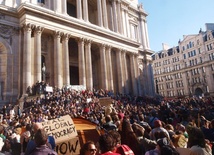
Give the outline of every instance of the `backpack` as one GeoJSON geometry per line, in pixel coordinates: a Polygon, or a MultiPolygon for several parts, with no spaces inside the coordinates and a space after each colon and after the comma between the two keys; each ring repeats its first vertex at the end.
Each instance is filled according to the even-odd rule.
{"type": "Polygon", "coordinates": [[[135,155],[133,151],[131,150],[129,146],[122,144],[124,145],[119,145],[121,146],[117,147],[117,149],[116,153],[120,153],[122,155],[135,155]]]}

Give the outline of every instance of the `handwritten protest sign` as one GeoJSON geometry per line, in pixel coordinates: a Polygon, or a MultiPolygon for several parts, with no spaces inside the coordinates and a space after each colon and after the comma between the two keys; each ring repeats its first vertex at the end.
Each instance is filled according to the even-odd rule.
{"type": "Polygon", "coordinates": [[[54,137],[56,143],[64,142],[65,141],[69,139],[71,139],[77,136],[78,134],[77,132],[74,124],[73,121],[69,115],[67,115],[65,116],[51,120],[44,122],[42,122],[44,129],[48,134],[54,137]]]}
{"type": "Polygon", "coordinates": [[[56,151],[58,155],[79,155],[80,146],[80,142],[78,137],[76,137],[72,139],[67,141],[63,142],[57,144],[56,147],[55,151],[56,151]]]}
{"type": "Polygon", "coordinates": [[[112,102],[112,101],[111,97],[102,97],[104,98],[100,98],[99,101],[100,101],[100,105],[105,106],[107,106],[111,104],[112,102]]]}

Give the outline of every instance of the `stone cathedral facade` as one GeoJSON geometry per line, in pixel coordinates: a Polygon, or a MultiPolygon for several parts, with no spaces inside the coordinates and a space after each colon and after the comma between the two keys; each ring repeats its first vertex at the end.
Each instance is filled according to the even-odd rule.
{"type": "Polygon", "coordinates": [[[150,50],[146,18],[147,14],[144,10],[142,6],[138,4],[138,0],[0,0],[0,101],[14,100],[25,94],[28,86],[31,86],[38,81],[46,81],[49,85],[61,88],[67,85],[82,85],[89,89],[105,89],[127,94],[140,95],[154,95],[154,88],[151,64],[153,51],[150,50]]]}

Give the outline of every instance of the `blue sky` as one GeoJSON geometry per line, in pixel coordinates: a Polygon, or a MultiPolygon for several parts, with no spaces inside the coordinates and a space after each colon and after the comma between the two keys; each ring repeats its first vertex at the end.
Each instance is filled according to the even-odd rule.
{"type": "Polygon", "coordinates": [[[162,50],[162,43],[166,43],[171,47],[178,45],[178,40],[183,39],[183,35],[198,34],[200,28],[205,31],[205,23],[214,23],[214,0],[137,0],[144,5],[143,6],[144,10],[148,13],[147,20],[148,32],[151,50],[156,52],[162,50]]]}

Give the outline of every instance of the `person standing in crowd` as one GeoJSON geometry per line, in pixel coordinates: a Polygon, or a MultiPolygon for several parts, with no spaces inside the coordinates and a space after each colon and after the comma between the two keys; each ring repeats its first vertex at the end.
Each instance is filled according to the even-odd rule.
{"type": "Polygon", "coordinates": [[[56,155],[58,154],[47,146],[48,136],[46,132],[42,129],[40,129],[35,133],[35,137],[34,139],[36,144],[36,148],[29,154],[31,155],[56,155]]]}
{"type": "Polygon", "coordinates": [[[25,131],[21,134],[20,144],[21,142],[21,148],[22,152],[25,152],[26,150],[27,145],[29,140],[30,140],[31,134],[31,124],[27,124],[25,129],[27,130],[25,131]]]}
{"type": "Polygon", "coordinates": [[[134,155],[134,153],[130,148],[130,147],[124,144],[121,144],[121,137],[119,133],[119,132],[112,130],[107,133],[110,134],[113,138],[115,140],[116,146],[114,152],[118,153],[122,155],[134,155]]]}
{"type": "Polygon", "coordinates": [[[187,129],[188,137],[189,135],[188,142],[188,148],[190,148],[190,155],[212,155],[212,152],[210,146],[207,144],[206,143],[203,132],[199,128],[192,126],[188,126],[187,129]]]}
{"type": "Polygon", "coordinates": [[[151,140],[156,140],[155,137],[155,133],[159,132],[163,132],[168,136],[166,137],[170,138],[168,131],[164,128],[163,129],[162,122],[160,120],[156,120],[154,123],[154,128],[151,130],[150,135],[151,140]]]}
{"type": "Polygon", "coordinates": [[[173,147],[170,143],[170,140],[166,137],[162,138],[161,138],[157,140],[157,144],[155,149],[147,151],[145,154],[146,155],[179,155],[179,154],[173,147]]]}
{"type": "Polygon", "coordinates": [[[124,144],[125,144],[131,148],[132,151],[133,149],[134,154],[137,155],[142,153],[142,151],[140,147],[140,142],[137,137],[137,136],[134,132],[132,128],[132,126],[129,119],[125,116],[123,120],[122,125],[121,131],[118,132],[121,134],[121,143],[124,144]]]}
{"type": "MultiPolygon", "coordinates": [[[[26,148],[25,155],[29,155],[36,147],[36,143],[34,138],[30,140],[29,140],[26,148]]],[[[47,142],[47,146],[51,149],[54,150],[55,146],[56,146],[54,138],[52,136],[48,136],[47,142]]],[[[33,132],[36,133],[37,131],[42,129],[42,127],[41,123],[35,123],[33,126],[33,132]]]]}
{"type": "Polygon", "coordinates": [[[103,134],[105,135],[101,135],[99,139],[99,143],[100,155],[121,155],[119,154],[114,152],[116,145],[114,138],[109,134],[103,134]]]}
{"type": "Polygon", "coordinates": [[[80,155],[96,155],[97,150],[95,145],[93,141],[86,141],[88,142],[84,143],[80,150],[80,155]]]}
{"type": "Polygon", "coordinates": [[[103,128],[107,131],[113,130],[117,130],[117,126],[114,124],[110,115],[106,115],[105,118],[105,123],[103,124],[103,128]]]}

